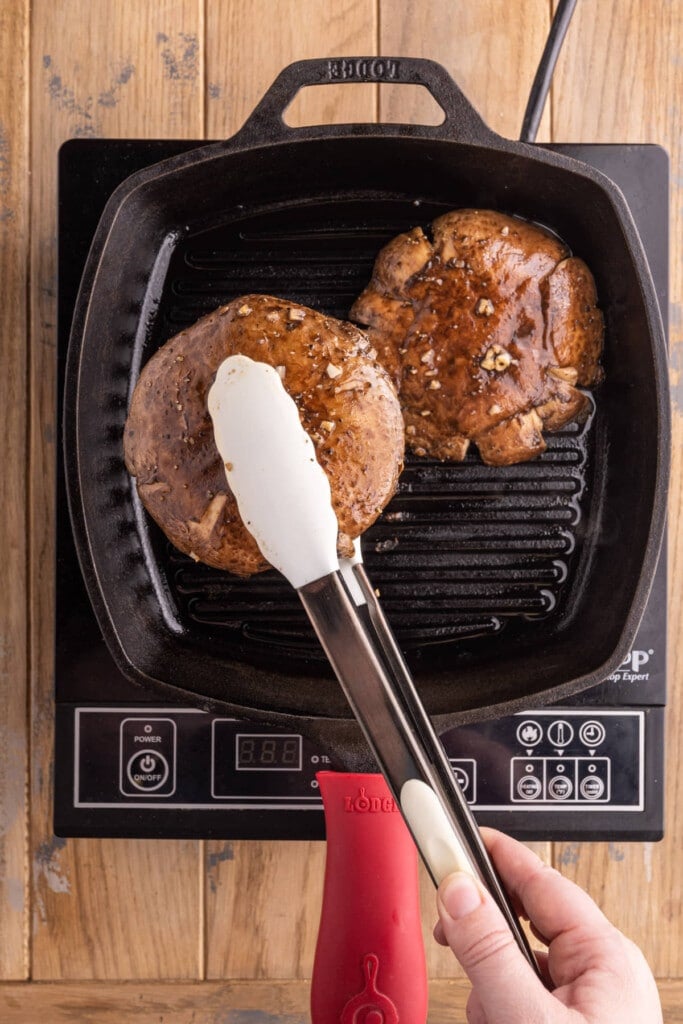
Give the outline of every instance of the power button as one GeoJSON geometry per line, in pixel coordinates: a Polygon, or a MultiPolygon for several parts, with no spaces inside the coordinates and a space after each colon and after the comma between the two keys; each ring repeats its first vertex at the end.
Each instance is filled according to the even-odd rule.
{"type": "Polygon", "coordinates": [[[120,727],[120,788],[122,795],[129,797],[140,797],[148,794],[157,797],[170,797],[175,791],[176,759],[176,724],[171,718],[129,717],[122,721],[120,727]]]}
{"type": "Polygon", "coordinates": [[[128,763],[126,771],[127,779],[132,787],[141,792],[154,792],[161,789],[167,781],[169,774],[169,765],[164,755],[157,751],[152,754],[141,751],[132,756],[128,763]]]}

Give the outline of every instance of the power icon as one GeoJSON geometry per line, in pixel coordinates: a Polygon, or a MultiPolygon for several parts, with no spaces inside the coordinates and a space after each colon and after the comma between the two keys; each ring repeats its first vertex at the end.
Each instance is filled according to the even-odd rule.
{"type": "Polygon", "coordinates": [[[145,751],[139,751],[129,759],[126,770],[126,774],[129,782],[135,790],[142,792],[155,792],[163,787],[169,776],[169,764],[164,755],[158,752],[152,753],[145,751]]]}

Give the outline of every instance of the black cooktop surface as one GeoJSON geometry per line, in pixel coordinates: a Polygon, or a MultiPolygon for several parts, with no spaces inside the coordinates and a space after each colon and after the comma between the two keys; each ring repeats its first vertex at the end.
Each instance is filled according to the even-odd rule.
{"type": "MultiPolygon", "coordinates": [[[[55,830],[60,835],[181,836],[240,838],[322,838],[325,826],[314,771],[330,764],[327,755],[298,734],[236,721],[185,708],[159,706],[118,671],[104,643],[84,589],[73,545],[61,466],[58,473],[56,671],[57,726],[56,743],[55,830]]],[[[666,692],[666,582],[663,556],[641,628],[626,662],[608,681],[560,708],[531,709],[523,715],[454,730],[441,738],[478,820],[525,838],[659,838],[662,831],[663,710],[666,692]]],[[[58,349],[60,393],[72,311],[89,245],[105,201],[117,185],[136,170],[203,143],[180,141],[73,140],[60,151],[59,204],[59,326],[58,349]]],[[[668,246],[668,157],[659,147],[642,145],[559,145],[551,147],[601,168],[622,188],[643,238],[664,316],[667,310],[668,246]]]]}

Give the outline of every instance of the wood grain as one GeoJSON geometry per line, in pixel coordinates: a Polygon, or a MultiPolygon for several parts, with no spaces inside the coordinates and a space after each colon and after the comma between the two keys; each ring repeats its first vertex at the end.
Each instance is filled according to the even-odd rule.
{"type": "Polygon", "coordinates": [[[5,435],[12,442],[4,446],[0,476],[0,507],[3,517],[3,556],[0,560],[0,979],[21,979],[27,976],[27,906],[26,841],[27,819],[26,785],[27,773],[27,584],[25,516],[27,476],[26,439],[27,381],[26,310],[28,251],[28,3],[23,0],[9,0],[0,7],[0,218],[0,397],[5,435]]]}
{"type": "MultiPolygon", "coordinates": [[[[229,1024],[306,1024],[309,1020],[309,984],[303,981],[238,981],[173,984],[156,983],[114,984],[92,983],[87,985],[70,983],[12,984],[0,985],[0,1018],[4,1024],[31,1024],[42,1019],[54,1024],[130,1024],[229,1024]]],[[[466,982],[438,980],[430,983],[428,1024],[452,1024],[464,1020],[469,987],[466,982]]],[[[662,982],[660,988],[666,1024],[683,1024],[683,981],[671,980],[662,982]]]]}
{"type": "Polygon", "coordinates": [[[207,977],[211,979],[224,978],[283,979],[310,978],[320,916],[325,852],[324,842],[263,842],[207,843],[207,977]]]}
{"type": "Polygon", "coordinates": [[[642,946],[658,977],[680,977],[683,971],[683,907],[680,882],[680,851],[683,840],[683,804],[679,765],[681,761],[683,674],[679,647],[683,631],[681,584],[683,577],[682,481],[683,423],[683,255],[683,179],[681,167],[681,98],[683,94],[683,5],[675,3],[661,4],[603,0],[593,5],[579,4],[557,69],[553,93],[553,135],[559,140],[653,142],[665,145],[671,156],[671,366],[673,430],[669,531],[669,683],[667,735],[666,838],[661,844],[565,844],[558,849],[557,859],[562,871],[587,888],[614,922],[642,946]]]}
{"type": "MultiPolygon", "coordinates": [[[[385,55],[429,57],[445,65],[466,96],[494,131],[512,138],[518,138],[530,86],[547,34],[550,12],[547,0],[527,0],[512,7],[507,0],[432,0],[427,5],[404,0],[379,0],[379,28],[380,52],[385,55]]],[[[380,119],[387,121],[423,121],[430,124],[430,104],[423,90],[410,92],[401,86],[381,85],[380,90],[380,119]]],[[[546,111],[539,130],[539,140],[549,137],[550,113],[546,111]]]]}
{"type": "MultiPolygon", "coordinates": [[[[276,10],[270,0],[220,0],[207,5],[206,59],[207,73],[207,131],[210,138],[228,137],[238,129],[279,72],[292,61],[316,57],[376,53],[376,9],[374,0],[340,0],[332,5],[326,0],[308,0],[303,8],[300,0],[279,0],[276,10]]],[[[287,120],[292,125],[374,120],[376,112],[376,89],[371,85],[347,85],[343,87],[319,87],[302,90],[290,109],[287,120]]]]}
{"type": "Polygon", "coordinates": [[[55,389],[56,160],[59,143],[72,136],[198,136],[203,130],[201,41],[203,37],[203,5],[195,0],[171,0],[145,5],[132,0],[60,0],[32,5],[31,151],[32,155],[30,388],[31,392],[31,489],[29,506],[32,706],[31,864],[33,881],[32,970],[33,978],[195,978],[201,975],[203,957],[199,892],[199,844],[58,840],[52,835],[53,611],[53,498],[55,447],[55,389]]]}

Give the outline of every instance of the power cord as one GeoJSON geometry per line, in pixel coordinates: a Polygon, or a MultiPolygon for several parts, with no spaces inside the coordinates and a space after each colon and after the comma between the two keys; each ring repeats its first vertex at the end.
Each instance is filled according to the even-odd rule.
{"type": "Polygon", "coordinates": [[[557,60],[576,5],[577,0],[559,0],[556,12],[552,22],[547,40],[532,85],[521,129],[520,140],[531,144],[535,141],[557,60]]]}

